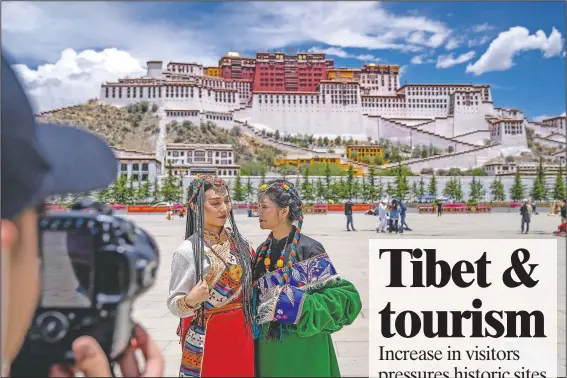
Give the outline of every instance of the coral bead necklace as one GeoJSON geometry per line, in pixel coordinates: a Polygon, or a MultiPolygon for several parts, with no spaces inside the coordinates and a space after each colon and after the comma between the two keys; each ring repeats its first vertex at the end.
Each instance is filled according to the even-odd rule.
{"type": "MultiPolygon", "coordinates": [[[[271,254],[273,239],[273,234],[272,234],[266,254],[266,258],[264,260],[264,264],[266,268],[266,273],[270,273],[271,258],[271,254]]],[[[286,238],[286,242],[284,247],[277,262],[276,263],[276,268],[278,269],[283,267],[284,262],[284,258],[286,251],[289,239],[289,234],[286,238]]]]}

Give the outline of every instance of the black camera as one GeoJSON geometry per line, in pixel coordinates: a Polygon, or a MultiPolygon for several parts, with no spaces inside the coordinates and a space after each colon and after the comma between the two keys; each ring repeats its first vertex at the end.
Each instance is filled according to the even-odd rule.
{"type": "Polygon", "coordinates": [[[159,263],[159,252],[155,241],[144,231],[127,220],[112,214],[110,206],[88,201],[77,202],[69,212],[49,211],[40,216],[39,223],[43,278],[41,300],[21,351],[12,366],[11,376],[48,376],[49,369],[56,363],[73,365],[72,343],[80,336],[87,335],[94,337],[99,343],[111,362],[118,360],[127,349],[133,336],[134,326],[131,316],[134,300],[154,284],[159,263]]]}

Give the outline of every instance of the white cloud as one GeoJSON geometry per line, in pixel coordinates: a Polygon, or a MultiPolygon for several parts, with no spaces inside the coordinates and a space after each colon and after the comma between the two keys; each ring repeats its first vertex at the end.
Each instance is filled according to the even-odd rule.
{"type": "Polygon", "coordinates": [[[566,51],[563,51],[562,57],[563,56],[565,59],[566,55],[566,51]]]}
{"type": "Polygon", "coordinates": [[[369,61],[376,62],[380,61],[380,58],[375,57],[374,55],[368,54],[360,54],[362,55],[357,55],[353,58],[363,61],[369,61]]]}
{"type": "Polygon", "coordinates": [[[345,49],[334,47],[323,48],[317,47],[313,47],[308,50],[309,53],[323,53],[327,55],[338,56],[336,57],[346,58],[352,56],[344,50],[345,49]]]}
{"type": "MultiPolygon", "coordinates": [[[[557,115],[547,115],[543,114],[545,115],[535,116],[533,119],[533,121],[538,122],[542,121],[542,120],[550,118],[557,117],[557,115]]],[[[566,112],[564,112],[559,115],[561,116],[566,116],[566,112]]]]}
{"type": "Polygon", "coordinates": [[[457,48],[461,45],[462,41],[462,39],[453,37],[454,38],[450,38],[445,46],[446,49],[448,50],[452,50],[457,48]]]}
{"type": "Polygon", "coordinates": [[[323,53],[330,56],[336,56],[342,58],[352,58],[363,61],[369,61],[376,62],[380,60],[380,59],[370,54],[352,54],[348,52],[341,48],[335,47],[329,47],[325,48],[317,47],[313,47],[307,50],[310,53],[323,53]]]}
{"type": "Polygon", "coordinates": [[[471,29],[474,32],[482,32],[489,31],[495,29],[495,27],[486,23],[483,24],[474,25],[471,29]]]}
{"type": "Polygon", "coordinates": [[[18,73],[32,100],[36,111],[43,111],[84,102],[92,98],[99,97],[100,89],[103,82],[116,80],[127,76],[138,77],[144,75],[146,71],[139,61],[126,52],[115,49],[106,49],[102,51],[86,50],[78,53],[71,49],[65,49],[56,64],[44,64],[33,70],[24,65],[14,65],[14,69],[18,73]]]}
{"type": "Polygon", "coordinates": [[[417,55],[419,56],[415,56],[411,59],[411,63],[416,65],[423,64],[424,62],[424,55],[417,55]]]}
{"type": "Polygon", "coordinates": [[[469,48],[483,45],[489,42],[490,38],[488,36],[484,36],[480,38],[475,38],[468,41],[468,43],[467,43],[469,48]]]}
{"type": "Polygon", "coordinates": [[[523,51],[534,50],[542,50],[544,58],[548,58],[559,55],[563,50],[563,45],[564,41],[561,34],[557,29],[553,28],[548,38],[543,31],[539,30],[534,34],[530,35],[528,29],[521,27],[513,27],[506,31],[500,33],[497,38],[492,41],[487,50],[474,64],[469,64],[466,69],[466,72],[470,72],[478,76],[484,73],[492,71],[503,71],[507,70],[513,66],[513,58],[519,53],[523,51]]]}
{"type": "Polygon", "coordinates": [[[440,68],[442,69],[451,67],[460,64],[464,63],[474,58],[476,52],[470,51],[457,56],[459,57],[454,58],[453,53],[446,55],[442,55],[438,57],[437,61],[436,68],[440,68]]]}
{"type": "Polygon", "coordinates": [[[406,65],[404,65],[400,67],[399,72],[399,77],[401,78],[407,71],[408,66],[406,65]]]}
{"type": "MultiPolygon", "coordinates": [[[[100,51],[113,48],[128,55],[114,58],[124,60],[123,64],[129,66],[130,59],[135,59],[139,65],[148,60],[179,61],[197,61],[205,65],[216,65],[220,57],[228,51],[255,51],[309,43],[333,46],[336,57],[348,48],[362,48],[370,51],[352,57],[362,61],[378,61],[372,50],[392,49],[407,52],[416,52],[443,45],[451,31],[443,22],[415,15],[401,15],[385,10],[379,2],[272,2],[268,8],[262,3],[251,2],[237,3],[222,3],[212,12],[193,12],[189,23],[169,16],[179,4],[110,2],[3,2],[1,21],[3,45],[16,61],[27,60],[41,64],[52,63],[54,67],[60,67],[71,58],[61,52],[69,48],[77,52],[76,64],[79,68],[80,81],[74,77],[65,78],[71,83],[48,84],[54,82],[47,65],[34,69],[19,67],[20,72],[29,77],[37,76],[35,81],[29,80],[33,94],[41,109],[73,104],[99,95],[101,81],[112,79],[99,72],[83,71],[92,62],[78,63],[85,51],[92,50],[100,51]]],[[[116,78],[121,75],[111,72],[109,76],[116,78]]],[[[56,77],[60,78],[65,72],[58,72],[56,77]]],[[[105,65],[99,62],[96,68],[105,65]]]]}
{"type": "Polygon", "coordinates": [[[164,16],[173,5],[164,3],[84,2],[67,3],[49,2],[5,2],[2,6],[2,21],[3,41],[16,57],[52,61],[67,47],[80,51],[84,49],[114,47],[128,51],[140,59],[150,59],[205,60],[205,65],[217,61],[219,55],[236,48],[243,50],[254,50],[279,47],[310,42],[345,48],[390,49],[405,51],[419,51],[424,48],[442,46],[451,30],[442,22],[419,16],[397,15],[384,9],[379,2],[272,2],[269,7],[257,2],[224,3],[212,12],[193,12],[191,22],[168,21],[164,16]]]}

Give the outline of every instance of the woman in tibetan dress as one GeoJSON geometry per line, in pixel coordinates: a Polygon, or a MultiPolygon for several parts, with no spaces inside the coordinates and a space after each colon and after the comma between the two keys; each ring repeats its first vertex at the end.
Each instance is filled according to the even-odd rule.
{"type": "Polygon", "coordinates": [[[353,284],[338,275],[322,244],[300,232],[303,223],[302,202],[292,184],[283,180],[276,180],[261,186],[259,192],[259,220],[261,228],[271,230],[267,240],[258,247],[254,270],[254,304],[257,315],[254,332],[256,340],[256,376],[269,377],[283,376],[340,377],[340,372],[332,340],[331,334],[352,323],[360,313],[362,305],[359,294],[353,284]]]}
{"type": "Polygon", "coordinates": [[[189,189],[189,204],[187,216],[186,239],[177,249],[173,256],[167,306],[172,313],[181,318],[177,334],[181,337],[182,357],[179,376],[199,377],[224,376],[254,376],[254,343],[252,333],[253,312],[252,307],[252,269],[254,252],[237,230],[231,206],[231,201],[227,187],[223,181],[213,176],[204,176],[194,180],[189,189]],[[227,217],[232,228],[225,227],[227,217]]]}

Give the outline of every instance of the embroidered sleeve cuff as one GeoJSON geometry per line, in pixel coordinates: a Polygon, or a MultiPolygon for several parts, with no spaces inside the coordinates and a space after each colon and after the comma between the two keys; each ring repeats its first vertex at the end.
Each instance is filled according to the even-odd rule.
{"type": "Polygon", "coordinates": [[[285,324],[297,324],[301,317],[304,302],[306,294],[305,292],[295,287],[286,284],[280,294],[275,308],[274,319],[285,324]]]}

